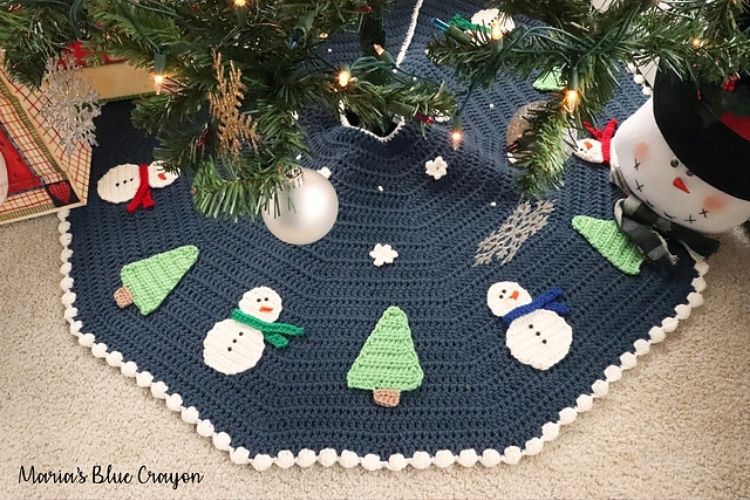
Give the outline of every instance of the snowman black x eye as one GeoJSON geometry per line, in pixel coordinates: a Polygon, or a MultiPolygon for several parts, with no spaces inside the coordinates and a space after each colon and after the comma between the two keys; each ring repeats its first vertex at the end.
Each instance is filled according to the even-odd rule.
{"type": "Polygon", "coordinates": [[[686,171],[687,176],[690,176],[691,177],[695,175],[689,170],[686,171]]]}

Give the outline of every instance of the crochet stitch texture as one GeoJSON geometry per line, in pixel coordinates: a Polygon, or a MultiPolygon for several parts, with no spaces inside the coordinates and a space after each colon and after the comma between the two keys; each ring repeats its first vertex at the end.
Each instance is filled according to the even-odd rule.
{"type": "MultiPolygon", "coordinates": [[[[620,364],[620,357],[687,299],[695,273],[690,259],[684,251],[674,275],[668,278],[646,263],[638,276],[626,276],[604,259],[569,224],[575,214],[611,220],[613,201],[621,196],[602,169],[592,169],[574,159],[566,174],[564,188],[547,196],[556,203],[546,225],[520,247],[510,263],[473,266],[477,244],[501,225],[519,204],[520,194],[504,153],[505,122],[521,104],[544,97],[528,83],[503,76],[491,90],[477,90],[464,111],[465,142],[460,151],[452,151],[446,125],[430,128],[424,138],[416,127],[408,125],[385,143],[312,109],[299,115],[310,132],[309,145],[315,156],[304,164],[312,169],[329,165],[340,202],[339,220],[326,238],[309,246],[291,246],[278,241],[260,223],[208,219],[194,213],[189,179],[180,177],[170,188],[154,191],[155,209],[128,214],[122,207],[100,200],[93,189],[88,207],[70,212],[72,279],[81,330],[148,373],[200,413],[200,431],[213,430],[231,438],[231,446],[274,457],[282,450],[347,450],[363,457],[371,452],[385,460],[396,452],[410,458],[416,451],[502,450],[540,436],[543,424],[559,420],[562,408],[571,409],[610,365],[620,364]],[[505,344],[506,325],[486,307],[486,289],[497,281],[516,281],[536,297],[555,286],[564,289],[571,314],[565,318],[576,331],[568,355],[549,370],[540,371],[514,360],[505,344]],[[267,349],[254,369],[229,377],[203,364],[203,339],[215,323],[229,317],[244,292],[265,283],[284,297],[284,321],[304,327],[305,333],[284,349],[267,349]],[[347,373],[384,309],[394,304],[408,312],[409,326],[424,375],[420,388],[404,394],[398,407],[386,409],[373,405],[371,392],[346,388],[347,373]],[[119,310],[111,297],[123,265],[185,244],[200,247],[201,259],[158,310],[145,318],[133,308],[119,310]],[[375,267],[368,253],[378,241],[390,243],[400,254],[394,265],[375,267]],[[424,163],[441,155],[451,167],[449,175],[437,182],[424,174],[424,163]]],[[[98,123],[99,147],[94,151],[92,181],[116,164],[150,162],[154,144],[130,126],[129,103],[107,104],[98,123]]],[[[457,11],[469,15],[482,8],[480,2],[426,0],[403,68],[459,87],[448,70],[435,67],[424,57],[425,47],[434,34],[430,18],[450,19],[457,11]]],[[[638,87],[623,71],[622,88],[603,116],[625,118],[644,101],[638,87]]],[[[399,2],[386,21],[393,48],[401,46],[415,3],[399,2]]],[[[350,64],[360,53],[356,37],[338,39],[328,55],[336,65],[350,64]]]]}

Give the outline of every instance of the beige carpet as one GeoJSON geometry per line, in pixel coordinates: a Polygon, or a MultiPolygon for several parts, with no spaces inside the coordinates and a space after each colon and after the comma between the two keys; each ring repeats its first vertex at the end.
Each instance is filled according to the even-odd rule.
{"type": "Polygon", "coordinates": [[[581,416],[537,457],[524,459],[519,466],[419,471],[367,473],[361,469],[323,468],[257,471],[236,465],[148,393],[78,345],[64,325],[59,297],[59,247],[55,217],[47,217],[0,228],[0,379],[1,497],[260,497],[267,498],[334,497],[382,498],[387,497],[750,497],[750,246],[739,233],[725,237],[722,250],[712,261],[705,306],[613,387],[608,397],[595,403],[593,411],[581,416]],[[19,465],[57,471],[111,464],[119,471],[135,472],[142,463],[154,471],[197,471],[205,475],[201,484],[172,490],[168,486],[124,485],[18,485],[19,465]]]}

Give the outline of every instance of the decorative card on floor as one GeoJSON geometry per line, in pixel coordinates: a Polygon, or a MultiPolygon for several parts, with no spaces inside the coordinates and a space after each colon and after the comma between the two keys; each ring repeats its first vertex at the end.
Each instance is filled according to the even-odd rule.
{"type": "MultiPolygon", "coordinates": [[[[65,316],[80,344],[150,392],[235,462],[259,469],[319,464],[391,469],[508,464],[537,453],[608,390],[702,301],[706,263],[696,264],[684,249],[674,248],[679,261],[666,273],[624,243],[613,221],[613,204],[621,195],[603,168],[593,168],[573,158],[562,188],[535,200],[521,196],[505,152],[505,125],[520,105],[540,98],[532,83],[505,78],[489,91],[477,90],[464,112],[465,141],[459,152],[452,149],[445,126],[430,127],[423,137],[418,127],[404,125],[387,142],[314,110],[300,114],[309,130],[313,155],[304,166],[327,172],[339,198],[338,220],[326,237],[310,245],[283,244],[260,222],[207,219],[195,212],[189,175],[170,178],[161,190],[150,187],[153,143],[131,127],[128,102],[107,104],[98,123],[99,146],[95,151],[89,205],[61,218],[65,316]],[[124,202],[140,197],[150,202],[130,212],[124,202]],[[127,196],[112,198],[126,180],[127,196]]],[[[417,2],[415,37],[406,37],[404,69],[449,80],[448,70],[435,69],[423,55],[432,34],[431,18],[446,15],[440,2],[417,2]]],[[[639,88],[623,70],[620,92],[605,112],[608,117],[626,118],[645,101],[639,88]]],[[[390,22],[392,31],[407,33],[411,19],[402,4],[390,22]]]]}
{"type": "Polygon", "coordinates": [[[50,125],[43,116],[43,110],[49,109],[49,102],[45,95],[11,81],[0,70],[0,225],[10,222],[83,205],[87,201],[91,150],[86,144],[66,150],[61,144],[59,131],[50,125]]]}

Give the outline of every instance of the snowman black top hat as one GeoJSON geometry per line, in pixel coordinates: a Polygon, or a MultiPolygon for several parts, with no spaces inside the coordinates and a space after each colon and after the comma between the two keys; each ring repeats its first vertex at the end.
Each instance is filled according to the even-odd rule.
{"type": "Polygon", "coordinates": [[[746,74],[721,86],[706,86],[687,79],[682,80],[671,71],[662,69],[657,74],[654,90],[654,113],[657,125],[668,144],[679,160],[695,175],[714,187],[734,197],[750,201],[750,75],[746,74]]]}

